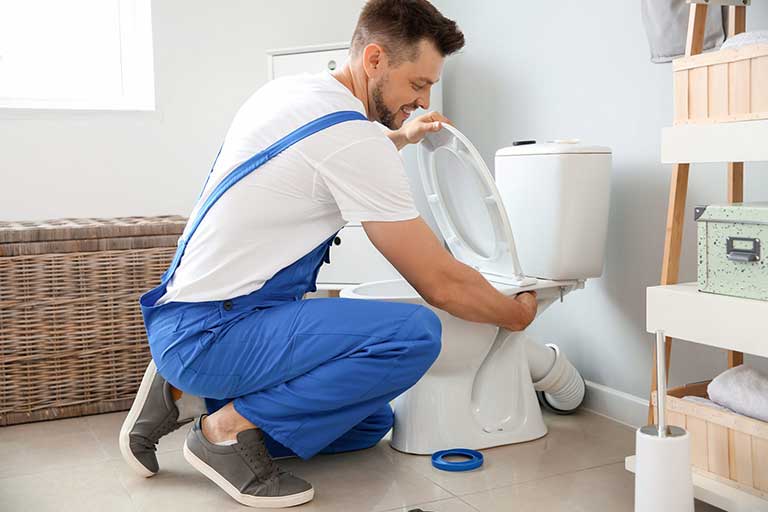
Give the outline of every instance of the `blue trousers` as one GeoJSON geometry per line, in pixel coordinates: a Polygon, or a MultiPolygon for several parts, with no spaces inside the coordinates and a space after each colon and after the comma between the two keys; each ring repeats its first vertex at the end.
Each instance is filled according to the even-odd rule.
{"type": "Polygon", "coordinates": [[[188,303],[172,302],[144,310],[151,351],[159,372],[173,385],[184,392],[205,397],[210,412],[232,401],[236,411],[266,433],[271,454],[277,456],[295,454],[305,459],[321,452],[332,453],[361,449],[375,445],[392,427],[393,415],[388,403],[416,383],[437,358],[440,350],[441,324],[433,312],[420,305],[349,299],[318,299],[265,302],[263,293],[255,293],[229,300],[188,303]]]}

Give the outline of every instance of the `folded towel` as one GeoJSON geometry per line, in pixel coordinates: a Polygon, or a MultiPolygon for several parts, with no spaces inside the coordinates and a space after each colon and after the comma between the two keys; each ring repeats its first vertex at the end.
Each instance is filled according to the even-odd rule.
{"type": "Polygon", "coordinates": [[[705,406],[713,408],[721,411],[728,412],[732,412],[725,407],[721,406],[706,398],[697,396],[686,396],[682,399],[696,404],[705,406]]]}
{"type": "Polygon", "coordinates": [[[736,48],[756,44],[768,44],[768,30],[758,30],[756,31],[744,32],[729,38],[725,40],[721,47],[721,50],[732,48],[736,48]]]}
{"type": "Polygon", "coordinates": [[[768,421],[768,377],[753,369],[744,365],[741,365],[730,369],[717,376],[708,386],[708,395],[712,401],[733,411],[743,415],[764,421],[768,421]]]}

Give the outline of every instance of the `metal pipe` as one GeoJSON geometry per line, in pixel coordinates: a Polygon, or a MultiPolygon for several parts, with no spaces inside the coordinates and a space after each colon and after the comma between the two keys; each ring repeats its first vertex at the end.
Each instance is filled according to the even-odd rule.
{"type": "Polygon", "coordinates": [[[665,339],[664,332],[660,330],[656,332],[656,355],[657,377],[657,406],[658,428],[658,436],[664,438],[667,434],[667,430],[665,414],[666,414],[665,407],[667,388],[666,390],[666,375],[665,352],[665,339]]]}

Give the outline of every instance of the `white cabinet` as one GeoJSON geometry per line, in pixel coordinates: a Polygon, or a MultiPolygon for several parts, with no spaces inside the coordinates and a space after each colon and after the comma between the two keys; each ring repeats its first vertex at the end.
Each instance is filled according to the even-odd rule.
{"type": "Polygon", "coordinates": [[[369,241],[363,227],[359,225],[348,225],[340,231],[332,246],[330,254],[330,263],[323,266],[318,277],[318,288],[333,288],[328,284],[357,284],[366,282],[400,278],[399,274],[369,241]]]}
{"type": "Polygon", "coordinates": [[[348,49],[343,48],[339,49],[331,49],[293,53],[275,53],[269,56],[269,75],[270,79],[278,78],[282,76],[291,75],[309,72],[311,73],[326,70],[332,71],[342,66],[346,61],[348,57],[348,49]]]}
{"type": "MultiPolygon", "coordinates": [[[[331,250],[331,263],[322,266],[317,282],[319,289],[337,289],[350,284],[358,284],[364,282],[400,278],[399,274],[378,251],[371,243],[360,224],[349,224],[341,230],[331,250]]],[[[348,44],[333,44],[319,46],[268,51],[268,70],[270,79],[278,78],[282,76],[307,72],[311,73],[334,69],[342,66],[348,58],[348,44]]]]}

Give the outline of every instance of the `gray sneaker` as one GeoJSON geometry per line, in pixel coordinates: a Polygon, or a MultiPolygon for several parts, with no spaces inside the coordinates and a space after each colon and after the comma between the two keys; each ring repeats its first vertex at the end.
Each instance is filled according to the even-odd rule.
{"type": "MultiPolygon", "coordinates": [[[[119,436],[119,445],[122,456],[129,466],[142,476],[150,477],[157,473],[159,468],[155,452],[157,443],[161,437],[179,428],[192,420],[194,416],[180,418],[179,409],[173,399],[170,385],[156,370],[154,361],[150,361],[143,378],[132,406],[121,428],[119,436]]],[[[203,399],[195,398],[201,405],[203,399]]]]}
{"type": "Polygon", "coordinates": [[[237,434],[237,443],[226,446],[213,444],[204,437],[201,425],[202,415],[195,422],[187,437],[183,450],[184,457],[190,464],[220,487],[239,503],[252,507],[275,508],[284,508],[303,504],[313,499],[314,489],[309,483],[278,468],[270,457],[265,446],[263,432],[259,429],[250,429],[237,434]]]}

